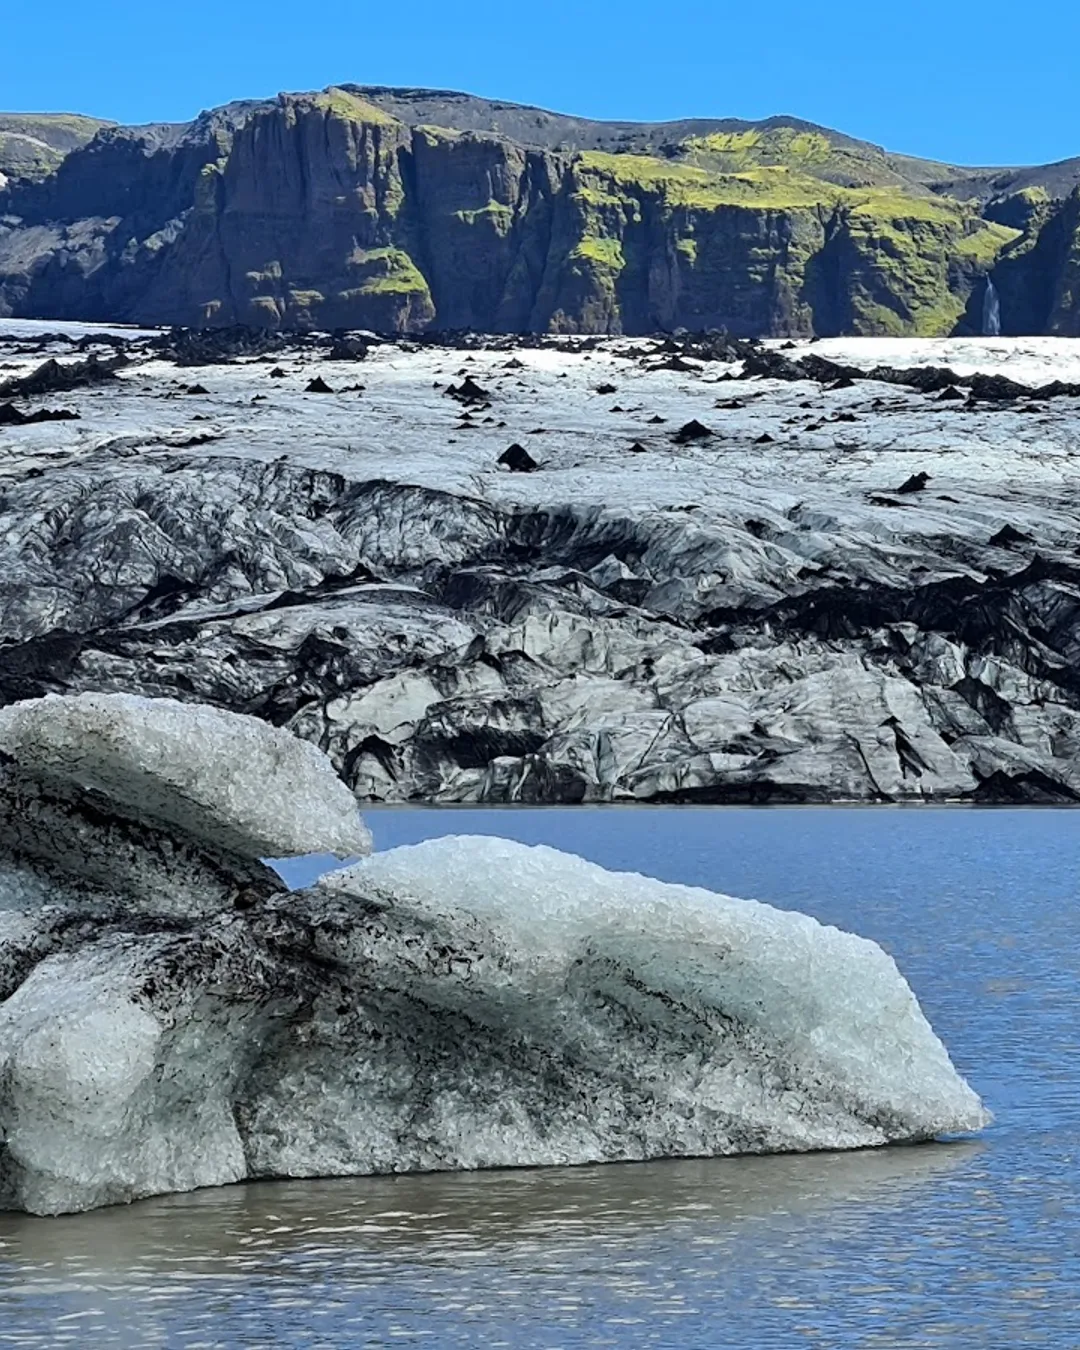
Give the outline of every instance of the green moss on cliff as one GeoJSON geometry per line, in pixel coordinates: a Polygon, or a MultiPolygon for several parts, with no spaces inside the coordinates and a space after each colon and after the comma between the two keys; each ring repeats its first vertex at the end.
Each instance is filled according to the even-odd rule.
{"type": "Polygon", "coordinates": [[[218,209],[218,190],[227,160],[223,159],[203,165],[195,184],[194,197],[194,207],[197,214],[215,216],[218,209]]]}
{"type": "Polygon", "coordinates": [[[62,163],[64,156],[62,152],[33,138],[0,132],[0,173],[12,179],[23,179],[40,180],[48,176],[62,163]]]}
{"type": "Polygon", "coordinates": [[[914,197],[890,188],[838,189],[835,201],[848,206],[853,213],[879,221],[904,222],[921,221],[945,225],[960,221],[966,210],[951,199],[932,197],[914,197]]]}
{"type": "Polygon", "coordinates": [[[806,166],[826,164],[834,152],[834,145],[823,133],[788,127],[769,129],[751,129],[735,132],[720,132],[697,138],[690,138],[683,143],[684,152],[692,155],[718,157],[729,161],[729,167],[741,168],[760,163],[771,163],[806,166]]]}
{"type": "Polygon", "coordinates": [[[665,233],[685,280],[678,286],[654,266],[649,274],[652,308],[666,322],[728,322],[740,331],[820,331],[818,325],[866,334],[939,336],[952,332],[964,315],[974,283],[1020,235],[1016,229],[979,218],[973,205],[942,196],[906,191],[888,182],[851,186],[824,180],[792,164],[753,162],[747,156],[778,151],[805,165],[832,160],[837,149],[824,136],[787,128],[769,138],[751,130],[702,139],[710,154],[745,157],[739,172],[721,172],[695,164],[642,155],[582,154],[574,162],[574,199],[580,209],[580,233],[571,257],[593,262],[597,292],[612,290],[599,270],[625,255],[627,234],[648,214],[652,230],[665,233]],[[830,265],[815,262],[829,241],[830,265]]]}
{"type": "Polygon", "coordinates": [[[418,124],[413,127],[414,134],[421,136],[430,148],[434,148],[444,143],[452,143],[463,139],[467,133],[461,131],[432,124],[418,124]]]}
{"type": "Polygon", "coordinates": [[[484,207],[476,209],[462,209],[453,213],[455,219],[466,226],[489,225],[499,236],[505,236],[510,230],[513,220],[513,209],[509,206],[491,199],[484,207]]]}
{"type": "Polygon", "coordinates": [[[73,114],[0,114],[0,174],[15,179],[42,180],[57,169],[68,153],[87,144],[99,130],[113,124],[73,114]]]}
{"type": "Polygon", "coordinates": [[[347,120],[374,125],[400,125],[398,120],[375,105],[339,87],[332,86],[313,97],[313,104],[347,120]]]}
{"type": "Polygon", "coordinates": [[[387,247],[366,250],[356,249],[349,259],[349,269],[360,274],[359,284],[355,289],[360,295],[419,294],[430,297],[428,283],[409,255],[401,249],[387,247]]]}
{"type": "Polygon", "coordinates": [[[683,206],[709,210],[725,206],[743,206],[773,209],[815,205],[824,200],[820,185],[804,180],[784,167],[758,168],[742,173],[718,174],[697,166],[646,156],[609,154],[590,152],[579,156],[583,190],[595,193],[605,191],[597,180],[604,176],[620,190],[635,189],[659,198],[668,206],[683,206]]]}
{"type": "Polygon", "coordinates": [[[961,257],[969,258],[981,267],[989,269],[1006,248],[1022,237],[1022,231],[1005,225],[992,222],[979,222],[979,226],[970,233],[962,236],[956,241],[955,250],[961,257]]]}
{"type": "Polygon", "coordinates": [[[569,255],[572,260],[582,260],[618,272],[624,268],[625,260],[620,242],[616,239],[592,237],[584,239],[572,249],[569,255]]]}
{"type": "Polygon", "coordinates": [[[813,128],[779,125],[687,138],[678,149],[687,162],[719,172],[742,172],[757,167],[784,167],[822,182],[844,187],[890,186],[905,189],[908,193],[926,191],[920,183],[917,187],[893,157],[874,145],[853,141],[813,128]]]}
{"type": "Polygon", "coordinates": [[[588,152],[577,157],[581,190],[597,195],[638,191],[660,198],[666,205],[711,210],[727,206],[766,210],[789,210],[819,207],[830,209],[844,205],[878,216],[900,215],[921,219],[948,219],[961,208],[947,199],[906,195],[897,188],[872,186],[853,188],[821,180],[800,166],[781,163],[748,163],[734,171],[720,171],[695,164],[638,155],[622,155],[588,152]]]}

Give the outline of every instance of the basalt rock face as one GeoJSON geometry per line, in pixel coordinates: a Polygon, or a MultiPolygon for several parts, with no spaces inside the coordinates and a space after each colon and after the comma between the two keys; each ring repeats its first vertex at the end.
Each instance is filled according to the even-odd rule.
{"type": "Polygon", "coordinates": [[[1036,199],[1033,205],[1033,225],[1018,244],[1006,254],[994,274],[1002,296],[1003,331],[1010,334],[1025,332],[1045,332],[1070,337],[1080,336],[1080,192],[1078,188],[1060,206],[1036,199]]]}
{"type": "Polygon", "coordinates": [[[875,147],[786,118],[760,123],[597,124],[456,96],[347,87],[216,109],[187,126],[105,129],[40,182],[14,182],[0,194],[0,313],[148,323],[246,323],[285,329],[359,327],[389,332],[449,330],[621,333],[724,327],[737,335],[925,334],[975,330],[986,274],[1000,261],[1020,278],[1004,290],[1007,331],[1068,331],[1077,311],[1068,250],[1056,242],[1062,194],[1078,175],[1058,172],[997,194],[976,174],[892,157],[875,147]],[[1053,292],[1046,304],[1029,298],[1033,289],[1053,292]],[[1045,209],[1023,204],[1040,193],[1045,209]]]}

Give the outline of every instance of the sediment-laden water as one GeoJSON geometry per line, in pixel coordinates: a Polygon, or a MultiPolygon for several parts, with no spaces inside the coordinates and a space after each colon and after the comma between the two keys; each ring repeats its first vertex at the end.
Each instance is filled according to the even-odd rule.
{"type": "Polygon", "coordinates": [[[857,1347],[1062,1347],[1080,1344],[1080,909],[1080,814],[1054,810],[678,810],[375,811],[369,815],[378,848],[449,832],[490,832],[576,851],[603,863],[799,908],[878,940],[895,956],[958,1067],[997,1115],[981,1139],[875,1152],[257,1185],[208,1191],[62,1219],[0,1215],[0,1344],[19,1346],[474,1346],[857,1347]]]}

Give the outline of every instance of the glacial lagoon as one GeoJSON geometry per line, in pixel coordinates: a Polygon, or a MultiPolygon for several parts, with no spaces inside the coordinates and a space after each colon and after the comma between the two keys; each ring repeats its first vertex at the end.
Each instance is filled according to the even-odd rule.
{"type": "MultiPolygon", "coordinates": [[[[876,939],[895,957],[958,1068],[995,1113],[996,1122],[977,1139],[856,1153],[666,1162],[582,1168],[258,1184],[197,1192],[57,1220],[0,1214],[0,1345],[24,1346],[476,1346],[855,1347],[1062,1347],[1080,1344],[1080,1030],[1076,1014],[1080,951],[1080,815],[1070,811],[989,809],[685,809],[377,810],[366,813],[379,849],[450,833],[490,833],[574,851],[601,864],[769,901],[876,939]]],[[[283,869],[299,885],[321,867],[316,860],[283,869]]]]}

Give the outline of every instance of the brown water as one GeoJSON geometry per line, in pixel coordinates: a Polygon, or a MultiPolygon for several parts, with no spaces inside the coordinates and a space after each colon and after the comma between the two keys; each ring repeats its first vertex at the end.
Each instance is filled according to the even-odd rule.
{"type": "Polygon", "coordinates": [[[820,1313],[812,1291],[792,1289],[791,1275],[812,1266],[814,1282],[839,1278],[851,1310],[867,1321],[887,1313],[891,1299],[934,1255],[934,1234],[925,1232],[878,1248],[875,1230],[882,1214],[909,1206],[927,1184],[945,1185],[958,1168],[978,1167],[979,1145],[958,1144],[825,1156],[671,1162],[610,1167],[251,1185],[152,1201],[128,1208],[56,1221],[23,1218],[4,1224],[4,1256],[22,1275],[6,1282],[0,1301],[4,1342],[35,1347],[115,1343],[132,1346],[381,1345],[400,1342],[463,1346],[684,1344],[683,1325],[699,1336],[704,1321],[720,1323],[723,1304],[753,1296],[767,1346],[770,1313],[781,1330],[799,1310],[809,1332],[820,1313]],[[865,1246],[865,1265],[855,1278],[815,1243],[816,1225],[828,1224],[832,1240],[865,1246]]]}
{"type": "Polygon", "coordinates": [[[951,1350],[1080,1347],[1080,911],[1080,814],[1074,812],[678,811],[649,812],[378,813],[373,821],[379,844],[466,828],[558,843],[602,861],[793,905],[876,938],[895,954],[958,1064],[998,1115],[981,1140],[851,1154],[657,1163],[593,1168],[252,1185],[159,1200],[55,1221],[0,1215],[0,1345],[172,1347],[397,1346],[738,1348],[947,1347],[951,1350]]]}

